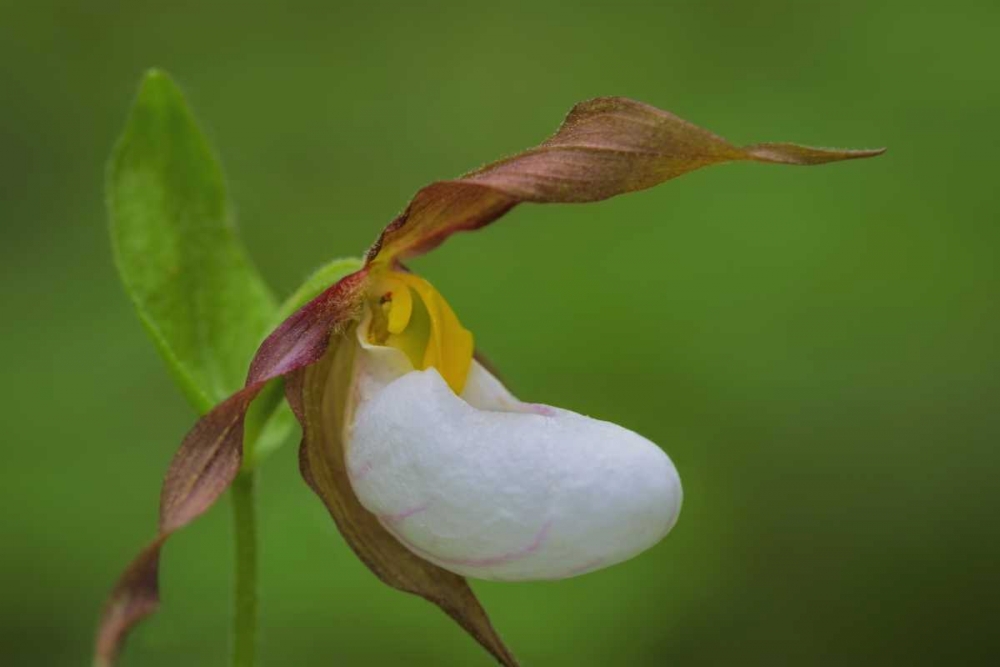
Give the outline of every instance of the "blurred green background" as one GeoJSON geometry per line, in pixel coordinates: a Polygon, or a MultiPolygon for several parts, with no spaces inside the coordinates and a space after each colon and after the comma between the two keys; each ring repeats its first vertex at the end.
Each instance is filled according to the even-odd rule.
{"type": "MultiPolygon", "coordinates": [[[[1000,467],[1000,336],[996,167],[1000,4],[969,0],[948,2],[578,3],[538,0],[527,3],[323,3],[4,2],[0,32],[0,184],[5,429],[0,486],[0,664],[87,665],[98,608],[121,568],[153,533],[159,481],[193,414],[170,380],[117,281],[110,254],[102,196],[103,167],[144,68],[159,65],[175,75],[223,159],[245,242],[263,273],[282,296],[328,258],[361,252],[420,186],[533,144],[548,135],[576,100],[621,94],[656,104],[739,142],[774,140],[891,149],[880,159],[809,169],[734,164],[697,172],[650,191],[590,206],[523,207],[482,233],[457,237],[413,265],[442,291],[521,397],[571,408],[629,426],[664,446],[680,469],[687,494],[680,524],[662,544],[627,564],[576,579],[548,584],[475,584],[496,625],[526,665],[695,665],[996,664],[1000,620],[996,480],[1000,467]]],[[[294,446],[286,446],[263,468],[261,481],[263,658],[269,665],[489,665],[486,655],[433,606],[382,587],[349,552],[319,503],[298,478],[294,446]]],[[[163,563],[164,610],[132,636],[122,665],[224,665],[228,641],[231,546],[227,502],[170,542],[163,563]]]]}

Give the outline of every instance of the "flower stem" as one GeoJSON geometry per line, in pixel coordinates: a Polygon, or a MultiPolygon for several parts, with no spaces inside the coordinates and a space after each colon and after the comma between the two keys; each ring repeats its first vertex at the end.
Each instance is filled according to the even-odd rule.
{"type": "Polygon", "coordinates": [[[245,469],[236,478],[232,485],[232,498],[235,551],[234,632],[232,654],[232,667],[254,667],[256,660],[256,642],[258,607],[257,592],[257,542],[254,471],[245,469]]]}

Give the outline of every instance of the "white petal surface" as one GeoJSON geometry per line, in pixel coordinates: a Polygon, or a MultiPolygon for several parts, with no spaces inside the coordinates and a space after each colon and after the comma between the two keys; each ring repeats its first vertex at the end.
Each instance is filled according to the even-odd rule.
{"type": "Polygon", "coordinates": [[[557,408],[521,403],[482,367],[475,363],[462,397],[456,396],[434,368],[415,372],[398,350],[364,344],[358,353],[354,422],[348,430],[347,462],[354,490],[366,508],[378,515],[384,526],[413,551],[444,568],[466,576],[498,580],[560,579],[624,561],[656,543],[675,524],[682,500],[680,480],[670,459],[653,443],[622,427],[557,408]]]}

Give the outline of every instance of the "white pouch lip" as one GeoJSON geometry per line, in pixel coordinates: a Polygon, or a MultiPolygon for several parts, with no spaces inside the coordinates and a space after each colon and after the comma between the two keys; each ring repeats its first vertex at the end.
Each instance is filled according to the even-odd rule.
{"type": "Polygon", "coordinates": [[[366,333],[370,314],[358,326],[351,409],[345,427],[345,447],[352,486],[362,504],[379,517],[385,528],[416,554],[460,575],[499,580],[560,579],[624,561],[658,542],[676,523],[682,500],[681,480],[668,456],[654,444],[625,428],[558,408],[521,402],[481,365],[473,361],[461,398],[453,393],[435,369],[414,370],[407,356],[397,349],[369,344],[366,333]]]}

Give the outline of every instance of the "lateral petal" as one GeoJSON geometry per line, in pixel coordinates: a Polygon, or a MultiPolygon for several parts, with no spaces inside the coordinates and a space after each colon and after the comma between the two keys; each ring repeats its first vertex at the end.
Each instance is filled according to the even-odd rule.
{"type": "Polygon", "coordinates": [[[370,391],[377,393],[382,381],[389,381],[398,372],[412,366],[404,353],[394,348],[371,346],[385,354],[365,384],[356,385],[352,381],[358,370],[355,366],[359,345],[357,332],[352,331],[338,339],[319,363],[292,374],[286,382],[287,397],[302,425],[303,437],[300,453],[300,466],[303,477],[324,503],[348,544],[371,571],[386,584],[402,591],[415,594],[435,604],[451,617],[504,666],[515,667],[518,663],[493,627],[485,611],[464,578],[436,565],[403,546],[358,499],[350,483],[342,436],[345,422],[352,410],[356,398],[370,391]]]}
{"type": "Polygon", "coordinates": [[[99,667],[113,666],[129,630],[138,622],[155,611],[159,605],[158,567],[161,548],[172,533],[185,526],[208,510],[228,487],[239,472],[242,460],[244,419],[251,403],[269,381],[305,367],[322,358],[332,334],[359,314],[368,271],[363,269],[344,278],[292,315],[262,343],[251,364],[245,387],[218,405],[199,420],[185,438],[170,465],[161,491],[159,527],[157,537],[138,554],[119,579],[105,606],[97,632],[94,661],[99,667]]]}
{"type": "Polygon", "coordinates": [[[555,135],[538,146],[511,157],[490,164],[460,178],[432,183],[418,192],[401,215],[389,224],[367,254],[368,262],[396,263],[433,249],[455,232],[477,229],[499,218],[519,203],[577,203],[597,201],[620,194],[645,189],[704,166],[733,161],[750,161],[798,165],[811,165],[880,155],[885,149],[855,150],[816,148],[787,143],[766,143],[740,147],[671,113],[634,100],[620,97],[603,97],[579,103],[571,111],[555,135]]]}

